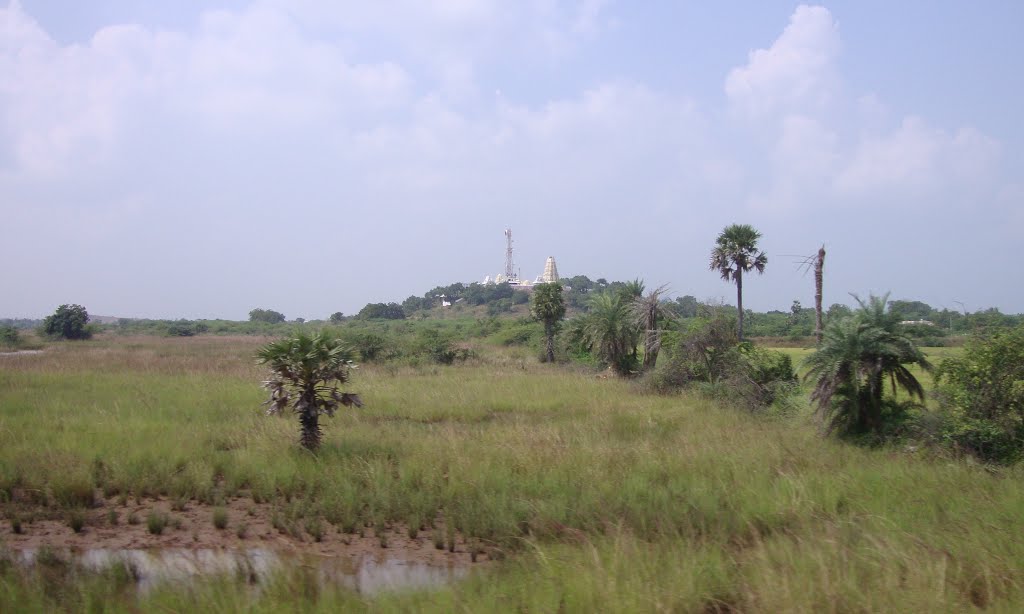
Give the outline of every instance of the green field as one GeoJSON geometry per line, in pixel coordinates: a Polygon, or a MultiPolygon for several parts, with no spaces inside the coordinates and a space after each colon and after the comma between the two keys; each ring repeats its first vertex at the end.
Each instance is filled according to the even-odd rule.
{"type": "MultiPolygon", "coordinates": [[[[186,498],[198,505],[240,495],[337,525],[427,524],[442,516],[494,561],[445,589],[367,598],[330,586],[313,590],[301,570],[284,575],[256,594],[242,580],[226,577],[139,594],[111,575],[29,573],[0,559],[0,611],[83,609],[200,611],[349,609],[451,611],[905,611],[1024,610],[1024,477],[1019,467],[997,472],[932,453],[896,448],[868,450],[821,437],[808,409],[791,418],[759,417],[717,405],[694,395],[652,396],[631,381],[599,378],[591,371],[539,364],[531,350],[480,346],[474,359],[452,367],[361,365],[352,384],[367,406],[324,421],[324,446],[316,458],[297,447],[297,420],[262,415],[262,373],[251,358],[261,339],[204,337],[173,339],[130,337],[51,345],[43,354],[0,358],[0,496],[5,516],[18,513],[55,514],[94,503],[94,488],[109,496],[186,498]]],[[[0,540],[11,533],[5,521],[0,540]]]]}

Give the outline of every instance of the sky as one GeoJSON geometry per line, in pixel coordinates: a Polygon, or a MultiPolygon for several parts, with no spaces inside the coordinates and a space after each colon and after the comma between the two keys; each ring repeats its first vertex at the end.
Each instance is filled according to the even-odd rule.
{"type": "Polygon", "coordinates": [[[734,222],[759,229],[769,262],[764,274],[744,279],[744,306],[760,311],[813,304],[813,280],[797,263],[825,244],[825,305],[876,292],[942,307],[1024,312],[1024,286],[1019,265],[1024,229],[1024,3],[847,0],[812,6],[779,1],[615,2],[609,0],[257,1],[0,0],[0,317],[42,317],[64,303],[82,304],[93,314],[124,317],[245,319],[256,306],[311,320],[356,312],[367,302],[398,301],[448,283],[477,281],[504,271],[504,228],[513,228],[516,266],[531,280],[554,255],[560,273],[668,286],[673,295],[735,302],[735,288],[707,268],[716,234],[734,222]]]}

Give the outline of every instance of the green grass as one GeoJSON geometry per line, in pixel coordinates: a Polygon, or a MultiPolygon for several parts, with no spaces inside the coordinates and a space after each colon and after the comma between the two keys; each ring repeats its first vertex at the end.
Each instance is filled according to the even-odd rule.
{"type": "MultiPolygon", "coordinates": [[[[241,495],[276,504],[276,526],[299,533],[329,521],[341,528],[422,519],[436,543],[450,542],[453,529],[505,561],[441,591],[387,596],[367,601],[339,589],[309,591],[300,572],[284,575],[255,602],[251,591],[229,579],[213,579],[190,590],[165,586],[145,596],[123,595],[107,603],[141,610],[278,609],[294,601],[298,609],[608,611],[685,610],[800,611],[843,610],[960,611],[983,605],[1007,611],[1024,608],[1024,474],[1019,466],[995,474],[967,463],[892,449],[868,450],[819,437],[807,411],[789,419],[760,419],[690,396],[643,396],[631,382],[597,379],[592,374],[539,364],[528,349],[489,348],[480,358],[456,367],[361,365],[352,385],[368,406],[323,421],[324,447],[316,458],[298,447],[298,420],[262,415],[261,373],[251,358],[260,339],[191,338],[187,339],[105,339],[64,345],[14,363],[0,363],[0,492],[34,493],[45,508],[74,509],[94,486],[114,495],[181,497],[217,505],[227,496],[241,495]],[[446,528],[430,525],[442,513],[446,528]]],[[[53,609],[55,595],[41,589],[44,580],[0,565],[0,608],[53,609]]],[[[116,579],[87,579],[73,574],[59,602],[71,610],[116,589],[116,579]]]]}

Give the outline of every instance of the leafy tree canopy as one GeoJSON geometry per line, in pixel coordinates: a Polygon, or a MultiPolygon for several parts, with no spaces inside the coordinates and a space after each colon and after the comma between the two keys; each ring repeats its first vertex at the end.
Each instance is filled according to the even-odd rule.
{"type": "Polygon", "coordinates": [[[260,308],[256,308],[249,312],[249,320],[252,322],[259,322],[271,324],[283,323],[287,318],[281,313],[273,310],[269,310],[260,308]]]}
{"type": "Polygon", "coordinates": [[[75,304],[65,304],[58,307],[54,314],[46,317],[43,322],[42,329],[43,334],[52,338],[75,340],[80,339],[87,339],[91,336],[91,332],[88,328],[89,316],[85,307],[75,304]]]}
{"type": "Polygon", "coordinates": [[[406,318],[406,314],[401,305],[392,302],[390,303],[372,303],[368,304],[361,309],[357,315],[358,319],[378,319],[401,320],[406,318]]]}

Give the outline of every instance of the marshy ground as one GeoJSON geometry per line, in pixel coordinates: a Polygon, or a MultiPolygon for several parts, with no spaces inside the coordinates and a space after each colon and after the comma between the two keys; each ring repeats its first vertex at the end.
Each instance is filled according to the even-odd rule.
{"type": "Polygon", "coordinates": [[[790,416],[753,416],[692,396],[648,396],[630,381],[595,378],[593,372],[539,364],[529,351],[481,345],[474,360],[456,366],[360,365],[352,384],[367,406],[323,421],[324,446],[316,457],[297,447],[298,421],[263,415],[262,373],[251,356],[264,339],[213,337],[177,339],[107,337],[88,342],[54,344],[40,354],[0,357],[0,551],[47,547],[268,549],[342,556],[353,549],[417,551],[439,563],[455,560],[476,570],[459,582],[428,591],[360,595],[343,586],[311,586],[301,566],[283,571],[256,595],[239,578],[216,576],[138,593],[119,575],[31,569],[0,562],[0,609],[80,609],[98,602],[108,609],[297,609],[609,611],[960,611],[975,608],[1015,611],[1024,605],[1024,476],[1019,467],[995,471],[958,459],[901,449],[865,449],[820,437],[807,410],[790,416]],[[155,511],[165,520],[159,535],[149,528],[155,511]]]}

